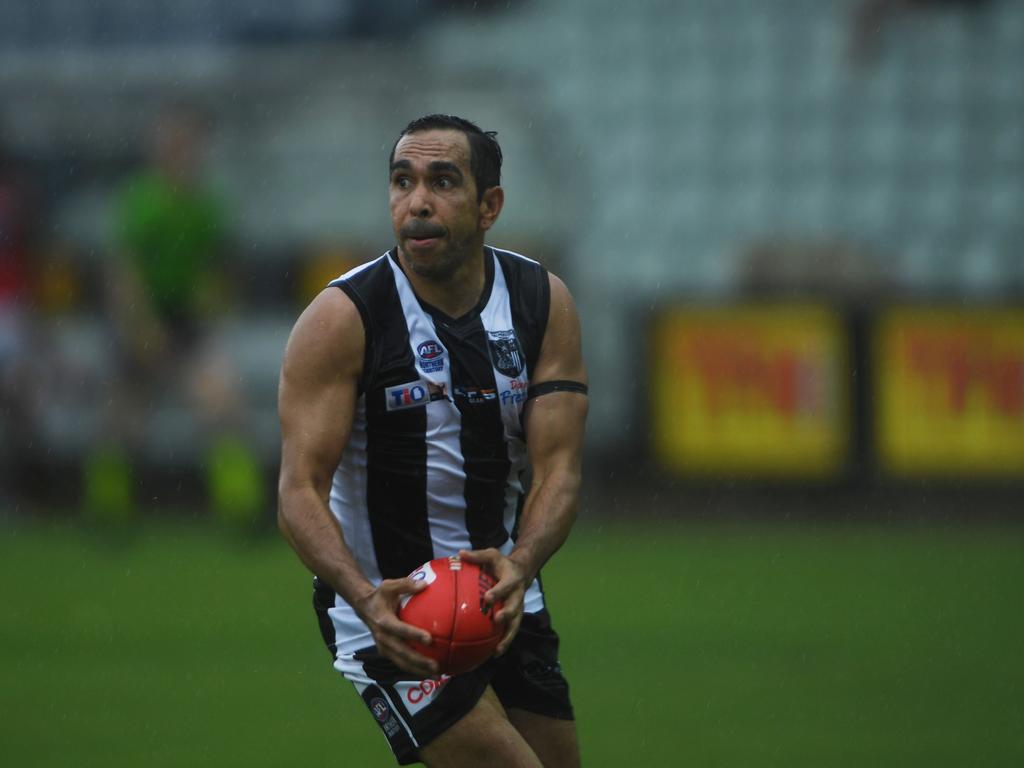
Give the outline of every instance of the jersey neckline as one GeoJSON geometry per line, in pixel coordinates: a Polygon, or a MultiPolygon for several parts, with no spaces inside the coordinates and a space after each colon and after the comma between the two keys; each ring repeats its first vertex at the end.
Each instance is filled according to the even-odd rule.
{"type": "Polygon", "coordinates": [[[389,257],[397,268],[403,279],[407,281],[412,292],[420,306],[436,321],[449,325],[460,325],[479,316],[483,311],[489,301],[493,288],[496,255],[491,246],[484,245],[484,258],[485,280],[478,302],[464,314],[458,317],[453,317],[426,301],[417,293],[415,288],[405,271],[398,256],[398,247],[394,248],[387,253],[389,257]]]}

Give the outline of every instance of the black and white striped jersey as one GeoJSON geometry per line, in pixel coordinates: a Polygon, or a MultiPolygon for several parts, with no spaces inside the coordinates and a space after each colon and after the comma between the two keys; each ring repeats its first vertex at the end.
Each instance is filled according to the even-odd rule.
{"type": "MultiPolygon", "coordinates": [[[[477,306],[460,318],[452,318],[417,298],[393,250],[331,282],[349,296],[361,313],[366,335],[364,370],[350,438],[334,477],[329,505],[364,575],[376,585],[381,579],[403,577],[428,560],[466,549],[496,547],[509,553],[524,492],[522,479],[527,463],[522,414],[547,323],[550,300],[548,274],[541,265],[518,254],[486,246],[485,251],[485,286],[477,306]]],[[[340,596],[331,610],[338,652],[349,653],[373,643],[369,631],[340,596]]],[[[543,596],[536,581],[526,592],[525,612],[543,609],[543,596]]]]}

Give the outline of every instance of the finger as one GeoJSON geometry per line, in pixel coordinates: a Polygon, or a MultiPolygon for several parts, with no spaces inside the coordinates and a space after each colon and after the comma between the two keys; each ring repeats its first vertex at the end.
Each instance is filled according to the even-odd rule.
{"type": "Polygon", "coordinates": [[[413,579],[409,577],[404,578],[383,580],[377,589],[389,595],[395,595],[414,594],[423,590],[428,586],[425,581],[413,579]]]}
{"type": "Polygon", "coordinates": [[[503,655],[508,649],[515,637],[521,625],[522,613],[516,615],[510,624],[509,628],[502,640],[497,647],[495,653],[498,656],[503,655]]]}
{"type": "Polygon", "coordinates": [[[396,617],[388,617],[380,622],[380,628],[386,633],[398,638],[403,641],[415,642],[428,647],[432,642],[432,637],[429,632],[413,625],[403,622],[396,617]]]}
{"type": "Polygon", "coordinates": [[[438,671],[437,662],[417,652],[405,643],[388,641],[384,644],[378,645],[378,649],[388,658],[398,666],[405,671],[423,678],[436,675],[438,671]]]}
{"type": "Polygon", "coordinates": [[[478,565],[486,565],[493,566],[500,556],[500,552],[494,548],[479,550],[460,550],[458,556],[462,559],[478,565]]]}
{"type": "Polygon", "coordinates": [[[512,603],[517,602],[515,595],[517,591],[521,593],[518,602],[522,601],[521,595],[526,591],[522,584],[515,580],[511,580],[499,581],[483,595],[488,604],[493,604],[497,602],[508,603],[512,603]]]}
{"type": "Polygon", "coordinates": [[[510,603],[504,604],[500,610],[495,613],[494,617],[494,621],[507,627],[511,621],[522,614],[523,606],[521,602],[517,604],[510,603]]]}
{"type": "Polygon", "coordinates": [[[397,652],[392,660],[400,667],[420,679],[437,676],[439,670],[438,664],[433,660],[418,654],[412,653],[406,650],[402,650],[397,652]]]}

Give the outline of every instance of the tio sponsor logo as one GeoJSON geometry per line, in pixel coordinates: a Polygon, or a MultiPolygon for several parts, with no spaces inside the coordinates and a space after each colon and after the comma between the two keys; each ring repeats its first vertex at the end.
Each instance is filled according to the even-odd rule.
{"type": "Polygon", "coordinates": [[[413,683],[406,693],[406,699],[412,705],[418,705],[435,697],[452,677],[443,673],[439,678],[422,680],[417,683],[413,683]]]}
{"type": "Polygon", "coordinates": [[[424,404],[429,401],[426,387],[419,383],[386,388],[386,394],[387,410],[399,410],[424,404]]]}
{"type": "Polygon", "coordinates": [[[392,411],[421,406],[437,401],[450,401],[445,384],[437,384],[427,381],[417,381],[385,388],[385,401],[387,410],[392,411]]]}

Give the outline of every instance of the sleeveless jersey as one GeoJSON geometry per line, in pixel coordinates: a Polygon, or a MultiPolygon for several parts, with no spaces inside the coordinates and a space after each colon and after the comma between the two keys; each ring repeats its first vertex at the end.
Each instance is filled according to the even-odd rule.
{"type": "MultiPolygon", "coordinates": [[[[465,549],[496,547],[506,554],[512,549],[517,519],[524,499],[523,475],[528,465],[522,415],[547,323],[550,300],[548,274],[541,265],[520,255],[485,246],[485,285],[478,305],[462,317],[454,319],[419,299],[399,264],[395,249],[331,282],[349,296],[362,316],[366,341],[364,367],[351,435],[333,479],[330,507],[364,575],[375,585],[382,579],[404,577],[424,562],[465,549]]],[[[373,643],[369,631],[340,596],[332,595],[334,606],[328,611],[333,627],[335,653],[350,653],[373,643]]],[[[527,590],[524,610],[530,614],[545,607],[537,580],[527,590]]]]}

